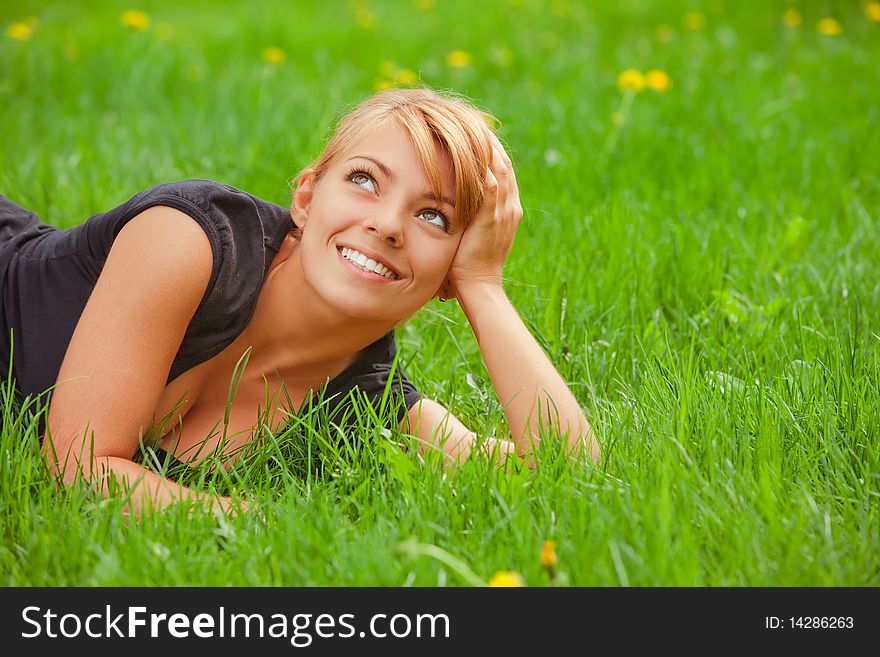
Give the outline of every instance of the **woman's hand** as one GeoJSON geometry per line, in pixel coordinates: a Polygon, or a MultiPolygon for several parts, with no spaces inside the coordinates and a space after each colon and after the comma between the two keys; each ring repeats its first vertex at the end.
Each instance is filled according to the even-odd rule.
{"type": "Polygon", "coordinates": [[[523,215],[516,179],[511,161],[497,137],[492,135],[492,158],[486,173],[484,199],[477,213],[465,231],[457,250],[444,285],[440,293],[443,298],[459,298],[463,288],[475,283],[487,283],[501,287],[502,268],[511,249],[518,225],[523,215]]]}

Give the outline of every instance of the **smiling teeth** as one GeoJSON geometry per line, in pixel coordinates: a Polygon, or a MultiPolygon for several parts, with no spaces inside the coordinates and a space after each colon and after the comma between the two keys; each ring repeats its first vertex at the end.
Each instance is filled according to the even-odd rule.
{"type": "Polygon", "coordinates": [[[344,257],[368,271],[372,271],[388,279],[393,280],[398,278],[396,274],[388,269],[383,265],[372,259],[368,258],[359,252],[350,248],[344,247],[340,250],[344,257]]]}

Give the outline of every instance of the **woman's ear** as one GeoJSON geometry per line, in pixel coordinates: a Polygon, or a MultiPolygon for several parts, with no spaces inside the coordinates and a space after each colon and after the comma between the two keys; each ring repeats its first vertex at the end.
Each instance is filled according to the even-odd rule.
{"type": "Polygon", "coordinates": [[[290,212],[292,220],[301,231],[303,229],[307,220],[313,195],[315,180],[314,170],[308,167],[300,176],[297,187],[294,193],[293,200],[290,212]]]}

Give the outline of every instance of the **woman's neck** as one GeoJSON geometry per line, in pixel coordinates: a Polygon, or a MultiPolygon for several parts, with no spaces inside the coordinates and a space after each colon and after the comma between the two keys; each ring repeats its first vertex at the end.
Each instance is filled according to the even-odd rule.
{"type": "Polygon", "coordinates": [[[254,314],[242,337],[253,348],[250,362],[262,369],[276,369],[280,372],[307,373],[311,370],[335,369],[334,365],[351,363],[359,352],[394,328],[393,322],[371,322],[367,320],[353,320],[328,305],[306,281],[300,260],[297,241],[288,236],[272,263],[262,286],[254,314]]]}

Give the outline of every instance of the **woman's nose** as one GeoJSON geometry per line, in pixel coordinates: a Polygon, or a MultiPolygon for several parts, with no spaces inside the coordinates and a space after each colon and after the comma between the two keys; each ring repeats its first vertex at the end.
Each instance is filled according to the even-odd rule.
{"type": "Polygon", "coordinates": [[[397,212],[387,210],[378,212],[366,219],[364,223],[364,229],[370,234],[394,246],[400,246],[403,244],[402,225],[402,219],[397,212]]]}

